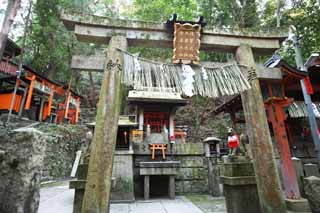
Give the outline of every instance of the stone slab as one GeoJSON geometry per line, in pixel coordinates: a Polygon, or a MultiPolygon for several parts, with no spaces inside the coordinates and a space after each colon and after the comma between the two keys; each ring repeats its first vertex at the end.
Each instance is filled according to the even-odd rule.
{"type": "Polygon", "coordinates": [[[180,165],[180,161],[143,161],[139,163],[140,168],[175,168],[179,166],[180,165]]]}
{"type": "Polygon", "coordinates": [[[313,176],[309,176],[311,177],[304,178],[304,190],[306,197],[310,203],[310,206],[313,212],[320,212],[320,178],[313,176]]]}
{"type": "Polygon", "coordinates": [[[123,201],[130,202],[128,201],[133,201],[135,200],[134,191],[133,170],[133,154],[127,151],[118,152],[118,150],[115,154],[113,166],[113,170],[112,175],[115,180],[116,181],[112,184],[111,193],[111,200],[114,202],[123,201]]]}
{"type": "Polygon", "coordinates": [[[204,179],[208,177],[208,170],[206,168],[200,167],[193,167],[189,168],[177,168],[177,178],[183,180],[183,179],[188,180],[192,180],[196,179],[199,180],[204,179]]]}
{"type": "Polygon", "coordinates": [[[255,185],[256,183],[255,176],[249,176],[233,177],[221,176],[221,180],[223,183],[224,184],[233,186],[244,185],[255,185]]]}
{"type": "Polygon", "coordinates": [[[253,166],[252,163],[248,162],[241,162],[237,163],[225,163],[224,166],[224,176],[232,177],[245,176],[252,176],[252,174],[254,174],[253,166]]]}
{"type": "Polygon", "coordinates": [[[289,199],[285,199],[287,208],[289,211],[298,212],[311,212],[310,206],[308,200],[303,198],[296,200],[289,199]]]}
{"type": "Polygon", "coordinates": [[[304,167],[305,176],[307,177],[312,176],[320,177],[319,169],[317,164],[307,163],[309,164],[304,164],[303,168],[304,167]]]}
{"type": "Polygon", "coordinates": [[[87,181],[85,180],[73,180],[69,182],[69,189],[85,189],[85,186],[87,181]]]}
{"type": "Polygon", "coordinates": [[[176,175],[177,173],[176,168],[141,168],[139,169],[140,175],[176,175]]]}

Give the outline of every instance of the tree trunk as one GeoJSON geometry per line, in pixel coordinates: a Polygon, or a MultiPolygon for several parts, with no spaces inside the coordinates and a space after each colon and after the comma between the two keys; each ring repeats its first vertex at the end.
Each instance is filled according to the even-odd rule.
{"type": "MultiPolygon", "coordinates": [[[[55,73],[57,68],[57,65],[54,58],[52,57],[50,57],[48,64],[49,69],[47,70],[46,75],[48,79],[53,79],[55,73]]],[[[56,38],[54,33],[52,32],[50,32],[49,35],[49,39],[50,47],[53,49],[51,50],[55,50],[56,46],[56,38]]],[[[71,63],[70,61],[69,64],[71,63]]]]}
{"type": "Polygon", "coordinates": [[[8,4],[6,10],[5,17],[3,22],[2,29],[0,33],[0,60],[3,56],[3,55],[8,37],[9,32],[14,20],[15,16],[17,15],[17,11],[19,10],[21,2],[21,0],[8,0],[8,4]]]}
{"type": "Polygon", "coordinates": [[[277,7],[276,12],[277,24],[277,28],[280,28],[281,12],[280,14],[281,4],[281,0],[277,0],[277,7]]]}
{"type": "Polygon", "coordinates": [[[90,91],[91,95],[90,95],[91,97],[89,101],[90,101],[90,106],[92,107],[96,107],[96,101],[95,99],[96,95],[95,91],[95,87],[93,79],[92,72],[89,72],[90,86],[90,91]]]}

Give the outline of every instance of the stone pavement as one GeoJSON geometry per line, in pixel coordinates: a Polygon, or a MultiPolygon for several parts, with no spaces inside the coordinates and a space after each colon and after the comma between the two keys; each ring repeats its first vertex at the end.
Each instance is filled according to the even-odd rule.
{"type": "MultiPolygon", "coordinates": [[[[123,203],[111,204],[110,212],[113,213],[158,213],[190,213],[217,212],[222,213],[224,209],[224,200],[218,205],[209,205],[212,201],[207,197],[203,197],[196,195],[192,195],[189,200],[184,196],[177,196],[175,200],[163,199],[153,199],[146,201],[142,200],[138,200],[133,203],[123,203]],[[193,200],[195,204],[193,204],[190,200],[193,200]]],[[[70,190],[68,187],[68,182],[63,182],[59,183],[56,183],[49,186],[42,187],[40,191],[40,205],[38,213],[72,213],[73,198],[74,194],[74,190],[70,190]]]]}
{"type": "Polygon", "coordinates": [[[111,204],[111,213],[151,213],[149,212],[156,213],[204,213],[200,209],[187,199],[183,196],[177,196],[175,200],[163,199],[153,199],[146,201],[143,200],[128,204],[111,204]]]}
{"type": "Polygon", "coordinates": [[[69,184],[68,182],[64,182],[60,183],[54,184],[50,186],[42,187],[40,190],[40,204],[39,208],[38,213],[72,213],[73,203],[74,190],[71,190],[68,188],[69,184]]]}

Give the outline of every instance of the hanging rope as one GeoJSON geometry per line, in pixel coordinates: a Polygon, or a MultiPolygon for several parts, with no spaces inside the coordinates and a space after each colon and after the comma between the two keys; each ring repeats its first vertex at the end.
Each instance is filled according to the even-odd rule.
{"type": "Polygon", "coordinates": [[[122,81],[123,84],[132,86],[137,90],[155,91],[155,90],[163,92],[168,91],[177,92],[189,96],[196,94],[198,94],[202,96],[215,98],[221,96],[237,94],[251,88],[247,80],[242,74],[238,65],[234,63],[225,65],[220,67],[211,67],[182,65],[176,65],[157,62],[135,56],[125,51],[118,49],[118,50],[123,52],[124,56],[124,71],[122,81]]]}

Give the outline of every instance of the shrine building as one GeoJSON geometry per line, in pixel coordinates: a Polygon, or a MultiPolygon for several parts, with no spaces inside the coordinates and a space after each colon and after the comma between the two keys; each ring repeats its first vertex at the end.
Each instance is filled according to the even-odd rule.
{"type": "Polygon", "coordinates": [[[79,119],[81,96],[76,93],[71,89],[68,89],[68,87],[49,79],[35,71],[31,67],[24,65],[22,67],[21,76],[18,80],[18,72],[19,68],[17,64],[13,62],[13,58],[19,55],[21,51],[19,47],[11,40],[9,39],[6,46],[3,58],[0,63],[0,114],[7,114],[10,110],[11,102],[14,95],[14,89],[17,84],[18,86],[13,105],[12,112],[16,115],[29,118],[30,120],[39,121],[46,121],[52,123],[61,123],[64,121],[73,124],[77,123],[79,119]]]}

